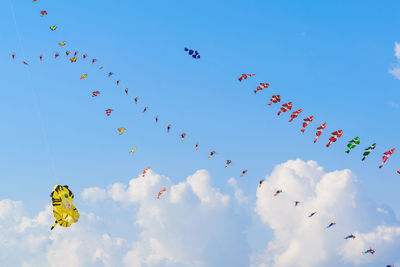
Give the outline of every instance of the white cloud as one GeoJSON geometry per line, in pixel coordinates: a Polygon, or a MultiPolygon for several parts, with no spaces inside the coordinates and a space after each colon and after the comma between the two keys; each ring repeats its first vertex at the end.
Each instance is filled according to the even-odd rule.
{"type": "Polygon", "coordinates": [[[394,68],[390,69],[389,70],[389,71],[395,78],[400,80],[400,44],[396,42],[395,43],[395,57],[397,58],[398,62],[394,68]]]}

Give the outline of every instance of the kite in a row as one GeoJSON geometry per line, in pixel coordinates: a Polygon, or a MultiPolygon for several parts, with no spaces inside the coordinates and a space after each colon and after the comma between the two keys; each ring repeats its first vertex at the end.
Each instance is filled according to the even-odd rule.
{"type": "Polygon", "coordinates": [[[73,63],[77,61],[77,57],[73,56],[75,57],[70,58],[71,63],[73,63]]]}
{"type": "Polygon", "coordinates": [[[87,74],[83,74],[80,78],[81,80],[87,77],[87,74]]]}
{"type": "Polygon", "coordinates": [[[97,60],[98,59],[92,59],[92,63],[90,64],[94,64],[97,60]]]}
{"type": "Polygon", "coordinates": [[[255,74],[242,74],[242,76],[237,79],[241,82],[243,80],[248,78],[249,77],[257,75],[255,74]]]}
{"type": "Polygon", "coordinates": [[[158,114],[155,118],[155,122],[158,123],[158,114]]]}
{"type": "Polygon", "coordinates": [[[74,223],[78,222],[80,216],[76,208],[72,203],[74,198],[73,194],[66,185],[62,186],[57,184],[53,189],[50,195],[52,202],[53,210],[53,214],[55,218],[55,222],[51,228],[51,231],[58,224],[63,227],[70,227],[74,223]]]}
{"type": "Polygon", "coordinates": [[[74,52],[74,57],[76,57],[79,52],[77,51],[74,52]]]}
{"type": "Polygon", "coordinates": [[[297,207],[299,205],[300,201],[294,201],[294,206],[297,207]]]}
{"type": "Polygon", "coordinates": [[[200,57],[199,53],[198,52],[198,51],[193,50],[186,48],[184,48],[184,51],[187,51],[190,56],[191,54],[192,58],[199,59],[200,57]]]}
{"type": "Polygon", "coordinates": [[[126,88],[125,91],[126,95],[128,95],[128,90],[130,89],[126,88]]]}
{"type": "Polygon", "coordinates": [[[185,133],[184,133],[180,134],[180,136],[183,143],[184,139],[187,135],[186,133],[185,133]]]}
{"type": "Polygon", "coordinates": [[[43,54],[42,53],[39,57],[39,58],[42,63],[43,58],[43,54]]]}
{"type": "Polygon", "coordinates": [[[116,83],[117,87],[119,85],[120,81],[121,80],[117,80],[116,83]]]}
{"type": "Polygon", "coordinates": [[[248,172],[247,168],[246,170],[243,170],[240,176],[242,177],[243,176],[248,172]]]}
{"type": "Polygon", "coordinates": [[[29,64],[25,61],[22,62],[22,63],[27,66],[29,66],[29,64]]]}
{"type": "Polygon", "coordinates": [[[347,239],[345,240],[350,239],[355,239],[356,237],[352,234],[351,234],[347,236],[343,239],[347,239]]]}
{"type": "Polygon", "coordinates": [[[398,168],[397,173],[400,174],[400,169],[399,170],[398,168]]]}
{"type": "Polygon", "coordinates": [[[349,149],[344,152],[349,153],[350,153],[351,149],[355,148],[359,143],[360,145],[360,138],[358,137],[356,137],[351,140],[349,142],[347,146],[348,148],[349,149]]]}
{"type": "Polygon", "coordinates": [[[333,143],[337,141],[337,139],[341,137],[343,133],[343,131],[342,130],[338,130],[338,131],[333,132],[332,131],[331,136],[328,143],[327,142],[326,147],[328,147],[333,143]]]}
{"type": "Polygon", "coordinates": [[[211,151],[209,156],[207,157],[209,158],[213,157],[217,152],[215,151],[211,151]]]}
{"type": "Polygon", "coordinates": [[[100,66],[98,69],[100,70],[103,69],[104,66],[100,66]]]}
{"type": "Polygon", "coordinates": [[[195,148],[197,152],[198,151],[199,143],[200,142],[196,142],[195,148]]]}
{"type": "Polygon", "coordinates": [[[259,181],[259,189],[262,185],[262,183],[266,180],[263,179],[259,181]]]}
{"type": "Polygon", "coordinates": [[[99,91],[95,91],[93,92],[92,93],[92,97],[95,97],[99,95],[101,93],[99,91]]]}
{"type": "Polygon", "coordinates": [[[323,123],[322,125],[317,128],[316,136],[314,140],[314,143],[316,143],[316,142],[322,133],[323,131],[326,127],[326,123],[323,123]]]}
{"type": "Polygon", "coordinates": [[[227,160],[225,166],[226,169],[231,163],[232,165],[232,161],[231,160],[227,160]]]}
{"type": "Polygon", "coordinates": [[[145,113],[149,107],[147,106],[143,109],[142,113],[145,113]]]}
{"type": "Polygon", "coordinates": [[[280,102],[280,95],[273,95],[270,100],[271,102],[267,105],[271,105],[272,103],[276,103],[280,102]]]}
{"type": "Polygon", "coordinates": [[[64,42],[60,42],[59,45],[61,46],[65,46],[66,45],[66,41],[62,41],[64,42]]]}
{"type": "Polygon", "coordinates": [[[290,122],[292,122],[294,118],[295,119],[302,111],[302,109],[300,109],[298,110],[293,112],[289,121],[290,122]]]}
{"type": "Polygon", "coordinates": [[[274,194],[274,196],[276,196],[283,192],[282,190],[277,190],[274,194]]]}
{"type": "Polygon", "coordinates": [[[89,56],[87,54],[83,54],[82,58],[83,56],[83,60],[84,60],[89,56]]]}
{"type": "Polygon", "coordinates": [[[71,53],[70,51],[66,51],[65,53],[67,58],[71,53]]]}
{"type": "Polygon", "coordinates": [[[106,111],[106,115],[109,116],[110,116],[110,115],[113,110],[111,109],[106,109],[108,110],[104,110],[106,111]]]}
{"type": "Polygon", "coordinates": [[[129,154],[133,154],[136,149],[136,145],[130,152],[129,154]]]}
{"type": "Polygon", "coordinates": [[[306,128],[308,124],[313,121],[314,117],[313,116],[309,116],[311,117],[305,118],[303,121],[303,125],[302,123],[303,129],[302,127],[301,132],[304,132],[305,130],[305,126],[306,128]]]}
{"type": "Polygon", "coordinates": [[[382,164],[378,167],[381,168],[382,168],[384,164],[395,151],[395,148],[394,148],[390,150],[385,152],[383,157],[382,160],[382,164]]]}
{"type": "Polygon", "coordinates": [[[136,105],[138,103],[138,99],[140,98],[136,97],[134,99],[136,105]]]}
{"type": "Polygon", "coordinates": [[[269,87],[269,83],[259,83],[261,84],[257,87],[256,91],[255,89],[254,92],[255,94],[259,91],[269,87]]]}
{"type": "Polygon", "coordinates": [[[160,199],[160,197],[166,190],[165,186],[158,194],[157,199],[160,199]]]}
{"type": "Polygon", "coordinates": [[[60,54],[56,52],[55,55],[55,59],[58,59],[56,58],[60,56],[60,54]]]}
{"type": "Polygon", "coordinates": [[[367,250],[363,252],[361,252],[365,255],[369,253],[373,255],[375,252],[376,251],[371,248],[367,250]]]}
{"type": "Polygon", "coordinates": [[[148,170],[150,170],[150,166],[148,166],[142,173],[142,177],[146,177],[144,176],[146,175],[148,170]]]}
{"type": "Polygon", "coordinates": [[[40,11],[41,17],[42,17],[48,14],[47,11],[43,10],[45,11],[40,11]]]}
{"type": "Polygon", "coordinates": [[[308,217],[310,218],[314,216],[317,212],[312,212],[308,217]]]}
{"type": "Polygon", "coordinates": [[[280,110],[277,114],[278,115],[280,115],[281,112],[287,112],[287,111],[292,109],[292,102],[288,102],[288,103],[283,104],[280,110]]]}
{"type": "Polygon", "coordinates": [[[15,59],[15,55],[17,54],[13,53],[12,53],[11,57],[12,55],[12,59],[15,59]]]}
{"type": "Polygon", "coordinates": [[[333,222],[332,222],[326,227],[327,229],[332,227],[333,226],[337,224],[333,222]]]}
{"type": "Polygon", "coordinates": [[[375,150],[376,144],[375,142],[374,144],[373,144],[367,148],[366,148],[364,153],[363,154],[364,157],[362,159],[363,162],[367,156],[371,153],[374,148],[375,150]]]}
{"type": "Polygon", "coordinates": [[[121,127],[117,129],[119,133],[119,135],[122,135],[126,129],[123,127],[121,127]]]}
{"type": "Polygon", "coordinates": [[[114,73],[113,72],[109,72],[108,75],[109,79],[114,73]]]}
{"type": "Polygon", "coordinates": [[[57,26],[55,25],[53,25],[49,27],[52,31],[55,31],[57,28],[57,26]]]}
{"type": "Polygon", "coordinates": [[[169,124],[167,127],[167,133],[170,133],[170,131],[172,124],[169,124]]]}

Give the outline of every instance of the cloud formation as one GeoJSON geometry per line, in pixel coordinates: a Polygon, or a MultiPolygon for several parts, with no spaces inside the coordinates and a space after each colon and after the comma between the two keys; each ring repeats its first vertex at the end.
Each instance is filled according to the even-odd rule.
{"type": "Polygon", "coordinates": [[[391,69],[389,69],[389,71],[395,78],[400,80],[400,44],[396,42],[395,43],[395,57],[397,58],[398,62],[397,62],[395,67],[391,69]]]}

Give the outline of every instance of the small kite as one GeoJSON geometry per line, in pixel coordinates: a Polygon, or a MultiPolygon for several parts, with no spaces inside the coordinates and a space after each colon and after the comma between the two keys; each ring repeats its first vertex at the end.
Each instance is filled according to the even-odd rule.
{"type": "Polygon", "coordinates": [[[225,166],[226,169],[231,163],[232,165],[232,161],[231,160],[227,160],[225,166]]]}
{"type": "Polygon", "coordinates": [[[199,59],[200,57],[199,53],[197,52],[199,51],[195,51],[187,48],[184,48],[184,51],[187,51],[190,56],[191,54],[192,58],[199,59]]]}
{"type": "Polygon", "coordinates": [[[80,216],[76,208],[72,203],[74,198],[73,194],[66,185],[62,186],[57,184],[53,189],[50,195],[52,202],[53,210],[53,214],[56,220],[54,224],[52,225],[51,230],[58,224],[63,227],[70,227],[74,223],[78,222],[80,216]]]}
{"type": "Polygon", "coordinates": [[[293,112],[289,121],[290,122],[292,122],[294,118],[295,119],[302,111],[302,109],[300,109],[298,110],[293,112]]]}
{"type": "Polygon", "coordinates": [[[255,74],[242,74],[242,76],[237,79],[241,82],[243,80],[244,78],[244,80],[248,78],[249,77],[257,75],[255,74]]]}
{"type": "Polygon", "coordinates": [[[390,150],[385,152],[383,157],[382,160],[382,164],[378,167],[381,168],[382,168],[384,164],[395,151],[395,148],[394,148],[390,150]]]}
{"type": "Polygon", "coordinates": [[[292,102],[288,102],[288,103],[283,104],[280,110],[277,114],[278,115],[280,115],[281,112],[287,112],[287,111],[292,109],[292,102]]]}
{"type": "Polygon", "coordinates": [[[83,57],[82,61],[83,60],[84,60],[89,56],[87,54],[83,54],[82,58],[83,57]]]}
{"type": "Polygon", "coordinates": [[[167,127],[167,133],[170,133],[170,131],[172,124],[169,124],[167,127]]]}
{"type": "Polygon", "coordinates": [[[333,143],[337,141],[337,139],[341,137],[343,133],[343,131],[342,130],[338,130],[338,131],[333,132],[332,131],[331,136],[328,143],[327,142],[326,147],[328,147],[333,143]]]}
{"type": "Polygon", "coordinates": [[[76,57],[79,52],[77,51],[74,52],[74,57],[76,57]]]}
{"type": "Polygon", "coordinates": [[[376,143],[373,144],[367,148],[366,148],[364,153],[363,154],[364,158],[363,156],[362,161],[364,161],[366,157],[370,154],[373,149],[375,149],[376,145],[376,143]]]}
{"type": "Polygon", "coordinates": [[[297,205],[301,203],[298,201],[294,201],[294,206],[296,207],[299,206],[297,205]]]}
{"type": "Polygon", "coordinates": [[[25,61],[21,62],[25,65],[29,66],[29,64],[25,61]]]}
{"type": "Polygon", "coordinates": [[[330,228],[335,225],[337,224],[333,222],[331,222],[326,228],[326,229],[330,228]]]}
{"type": "Polygon", "coordinates": [[[312,212],[308,217],[310,218],[314,216],[317,212],[312,212]]]}
{"type": "Polygon", "coordinates": [[[149,107],[147,106],[143,109],[142,113],[145,113],[149,107]]]}
{"type": "Polygon", "coordinates": [[[57,26],[55,25],[48,27],[53,31],[55,31],[57,28],[57,26]]]}
{"type": "Polygon", "coordinates": [[[126,95],[128,95],[128,93],[129,89],[127,87],[125,90],[126,95]]]}
{"type": "Polygon", "coordinates": [[[129,154],[133,154],[136,149],[136,145],[133,149],[132,148],[129,154]]]}
{"type": "Polygon", "coordinates": [[[41,17],[42,17],[48,14],[47,11],[43,10],[45,11],[40,11],[41,17]]]}
{"type": "Polygon", "coordinates": [[[101,93],[99,91],[95,91],[93,92],[92,93],[92,97],[95,97],[99,95],[101,93]]]}
{"type": "Polygon", "coordinates": [[[312,116],[309,117],[304,119],[303,122],[303,128],[301,129],[301,133],[302,131],[304,134],[305,126],[306,128],[308,124],[313,121],[314,117],[312,116]]]}
{"type": "Polygon", "coordinates": [[[352,234],[351,234],[347,236],[343,239],[347,239],[345,240],[350,239],[354,239],[357,237],[352,234]]]}
{"type": "Polygon", "coordinates": [[[39,58],[42,63],[43,58],[43,54],[42,53],[39,57],[39,58]]]}
{"type": "Polygon", "coordinates": [[[87,77],[87,74],[83,74],[80,78],[81,80],[87,77]]]}
{"type": "Polygon", "coordinates": [[[211,151],[209,156],[207,157],[209,158],[213,157],[217,152],[215,151],[211,151]]]}
{"type": "Polygon", "coordinates": [[[67,58],[69,56],[71,52],[69,51],[66,51],[65,53],[67,58]]]}
{"type": "Polygon", "coordinates": [[[200,142],[196,142],[195,148],[197,152],[198,151],[199,143],[200,142]]]}
{"type": "Polygon", "coordinates": [[[114,73],[113,72],[109,72],[108,75],[109,79],[114,73]]]}
{"type": "Polygon", "coordinates": [[[272,105],[272,103],[276,103],[280,102],[281,98],[280,100],[280,95],[273,95],[270,100],[271,102],[267,105],[272,105]]]}
{"type": "Polygon", "coordinates": [[[158,194],[157,199],[160,199],[160,197],[166,190],[165,186],[158,194]]]}
{"type": "Polygon", "coordinates": [[[269,87],[269,83],[259,83],[261,84],[257,87],[256,91],[255,89],[254,92],[255,94],[259,91],[269,87]]]}
{"type": "Polygon", "coordinates": [[[116,83],[117,87],[119,85],[120,81],[121,80],[117,80],[116,83]]]}
{"type": "Polygon", "coordinates": [[[369,249],[363,252],[361,252],[365,255],[369,253],[370,253],[372,256],[375,252],[376,251],[371,248],[369,248],[369,249]]]}
{"type": "Polygon", "coordinates": [[[316,136],[314,140],[314,143],[316,143],[316,142],[322,133],[326,126],[326,123],[323,123],[322,125],[317,128],[316,136]]]}
{"type": "Polygon", "coordinates": [[[359,143],[360,145],[360,138],[358,137],[356,137],[351,140],[349,142],[347,146],[348,148],[349,149],[344,152],[349,153],[350,153],[351,149],[355,148],[359,143]]]}
{"type": "Polygon", "coordinates": [[[242,177],[243,176],[248,172],[247,168],[246,170],[243,170],[240,176],[242,177]]]}
{"type": "Polygon", "coordinates": [[[280,195],[278,194],[282,193],[282,190],[277,190],[274,195],[275,196],[280,195]]]}
{"type": "Polygon", "coordinates": [[[110,116],[110,115],[113,110],[111,109],[106,109],[108,110],[104,110],[106,111],[106,115],[109,116],[110,116]]]}
{"type": "Polygon", "coordinates": [[[62,41],[64,42],[60,42],[59,45],[61,46],[65,46],[66,45],[66,41],[62,41]]]}
{"type": "Polygon", "coordinates": [[[15,55],[17,54],[13,53],[12,53],[11,57],[12,55],[12,59],[15,59],[15,55]]]}
{"type": "Polygon", "coordinates": [[[142,173],[142,177],[146,177],[144,176],[146,175],[148,170],[150,170],[150,166],[148,166],[142,173]]]}
{"type": "Polygon", "coordinates": [[[400,174],[400,169],[399,170],[398,168],[397,173],[400,174]]]}
{"type": "Polygon", "coordinates": [[[94,64],[97,60],[98,59],[92,59],[92,63],[90,64],[94,64]]]}
{"type": "Polygon", "coordinates": [[[127,128],[121,127],[117,129],[119,133],[119,135],[122,135],[126,129],[127,128]]]}
{"type": "Polygon", "coordinates": [[[187,135],[186,133],[185,133],[183,133],[179,136],[181,136],[182,143],[184,139],[187,135]]]}
{"type": "Polygon", "coordinates": [[[155,118],[155,122],[158,123],[158,114],[155,118]]]}
{"type": "Polygon", "coordinates": [[[104,66],[100,66],[98,69],[100,70],[103,69],[104,66]]]}
{"type": "Polygon", "coordinates": [[[71,63],[73,63],[77,61],[77,58],[75,57],[71,57],[73,58],[70,58],[71,63]]]}
{"type": "Polygon", "coordinates": [[[259,181],[259,189],[261,187],[263,182],[264,182],[264,179],[263,179],[259,181]]]}
{"type": "Polygon", "coordinates": [[[136,97],[134,99],[136,105],[138,103],[138,99],[140,98],[136,97]]]}
{"type": "Polygon", "coordinates": [[[56,52],[55,55],[55,59],[58,59],[56,58],[60,56],[59,53],[56,52]]]}
{"type": "Polygon", "coordinates": [[[36,2],[38,0],[33,0],[33,2],[36,2]]]}

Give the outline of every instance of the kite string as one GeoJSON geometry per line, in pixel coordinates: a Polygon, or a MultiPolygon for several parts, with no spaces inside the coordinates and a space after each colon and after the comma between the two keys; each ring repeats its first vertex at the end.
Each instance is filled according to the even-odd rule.
{"type": "MultiPolygon", "coordinates": [[[[47,131],[46,130],[44,120],[41,113],[39,106],[38,99],[36,92],[34,88],[32,79],[29,67],[26,70],[27,75],[32,95],[34,104],[36,110],[37,116],[40,122],[41,129],[44,142],[50,159],[51,167],[53,174],[54,177],[57,177],[56,172],[55,164],[53,155],[51,151],[48,139],[47,131]]],[[[26,61],[25,52],[23,45],[21,36],[16,19],[15,12],[12,2],[12,0],[9,0],[10,7],[13,19],[16,32],[19,43],[20,48],[22,52],[23,59],[26,61]]]]}

